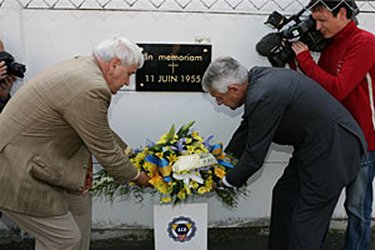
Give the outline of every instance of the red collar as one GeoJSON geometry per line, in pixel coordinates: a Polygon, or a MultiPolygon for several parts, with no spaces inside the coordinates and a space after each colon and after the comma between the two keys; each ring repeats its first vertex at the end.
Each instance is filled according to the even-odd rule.
{"type": "Polygon", "coordinates": [[[351,36],[351,33],[357,29],[357,25],[356,24],[353,20],[350,22],[340,31],[331,39],[336,40],[346,39],[349,36],[351,36]]]}

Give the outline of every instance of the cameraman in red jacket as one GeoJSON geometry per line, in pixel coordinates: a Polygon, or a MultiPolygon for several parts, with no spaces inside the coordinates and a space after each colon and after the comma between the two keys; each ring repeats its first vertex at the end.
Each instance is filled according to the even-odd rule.
{"type": "Polygon", "coordinates": [[[292,47],[295,53],[298,66],[303,72],[321,85],[347,108],[363,130],[368,146],[368,155],[363,159],[361,171],[355,181],[346,188],[346,196],[345,207],[348,217],[348,225],[345,240],[345,249],[369,249],[370,239],[370,229],[373,198],[372,182],[374,177],[375,167],[375,121],[374,92],[375,70],[375,38],[373,34],[359,28],[353,20],[353,15],[358,9],[353,1],[337,1],[315,0],[310,3],[313,18],[316,22],[316,28],[325,38],[330,40],[329,45],[323,50],[317,64],[313,59],[307,46],[300,41],[293,43],[292,47]]]}

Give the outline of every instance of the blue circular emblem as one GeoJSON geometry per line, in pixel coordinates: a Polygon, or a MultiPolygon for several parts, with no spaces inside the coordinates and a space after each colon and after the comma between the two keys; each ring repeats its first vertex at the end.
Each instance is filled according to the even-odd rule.
{"type": "Polygon", "coordinates": [[[168,225],[168,229],[167,229],[169,237],[178,242],[185,242],[190,240],[194,237],[197,230],[197,228],[194,221],[188,217],[179,216],[181,217],[174,218],[168,225]]]}

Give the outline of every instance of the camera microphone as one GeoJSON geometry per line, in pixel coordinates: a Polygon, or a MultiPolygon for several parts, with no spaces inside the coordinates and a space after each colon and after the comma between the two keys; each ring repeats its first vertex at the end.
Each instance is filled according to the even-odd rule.
{"type": "Polygon", "coordinates": [[[257,43],[256,47],[256,51],[262,56],[266,56],[266,57],[271,55],[276,51],[279,49],[282,44],[282,38],[280,34],[278,33],[270,33],[266,35],[257,43]]]}

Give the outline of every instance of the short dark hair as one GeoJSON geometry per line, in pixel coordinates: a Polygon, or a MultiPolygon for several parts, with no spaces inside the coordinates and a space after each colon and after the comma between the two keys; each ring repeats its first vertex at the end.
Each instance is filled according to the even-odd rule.
{"type": "Polygon", "coordinates": [[[346,10],[346,17],[349,19],[353,18],[356,13],[357,15],[358,8],[355,3],[354,0],[347,0],[343,1],[337,0],[336,1],[332,0],[312,0],[308,5],[312,12],[315,11],[323,9],[323,8],[327,9],[336,17],[338,13],[341,8],[345,8],[346,10]]]}

